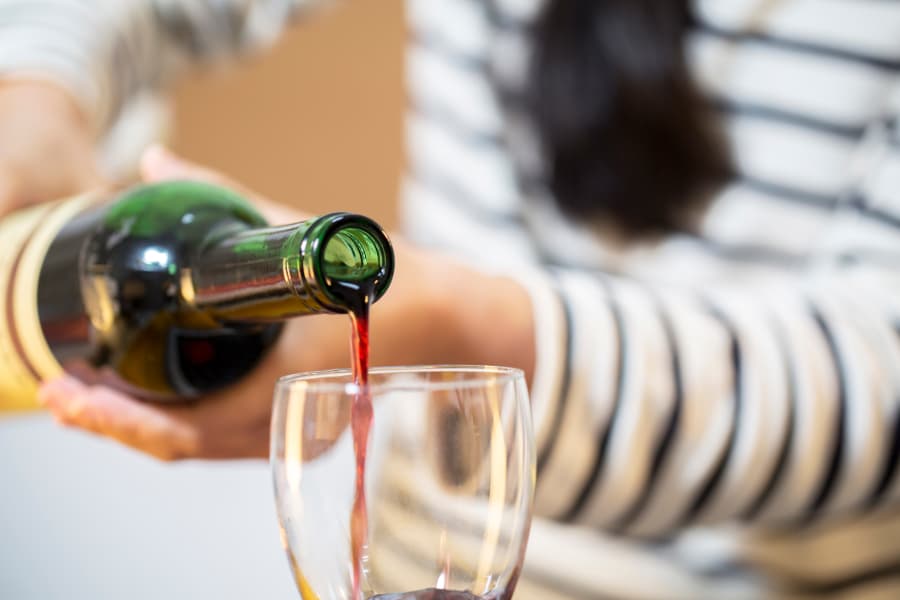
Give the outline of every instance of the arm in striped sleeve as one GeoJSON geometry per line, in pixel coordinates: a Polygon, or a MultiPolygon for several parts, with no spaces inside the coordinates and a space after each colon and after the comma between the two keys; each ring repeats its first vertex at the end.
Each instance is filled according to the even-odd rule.
{"type": "Polygon", "coordinates": [[[70,91],[91,117],[97,131],[102,131],[111,124],[125,105],[142,91],[158,89],[188,64],[218,60],[269,45],[292,16],[316,0],[235,0],[219,1],[137,0],[126,2],[115,0],[0,0],[0,76],[49,79],[70,91]]]}
{"type": "Polygon", "coordinates": [[[563,521],[588,523],[605,529],[642,535],[660,535],[684,525],[738,519],[766,522],[799,522],[861,510],[898,497],[897,452],[900,353],[891,298],[900,294],[900,279],[895,272],[858,264],[832,264],[793,281],[786,278],[699,290],[687,290],[640,284],[625,277],[592,275],[564,269],[545,285],[554,290],[537,307],[539,389],[534,390],[538,445],[537,511],[563,521]]]}

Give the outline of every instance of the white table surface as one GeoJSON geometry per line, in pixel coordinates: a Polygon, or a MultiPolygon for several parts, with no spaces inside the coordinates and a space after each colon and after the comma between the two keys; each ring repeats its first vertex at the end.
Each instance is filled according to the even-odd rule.
{"type": "Polygon", "coordinates": [[[298,599],[279,540],[268,464],[263,461],[163,464],[112,443],[83,433],[62,429],[43,413],[22,417],[0,416],[0,600],[160,600],[205,600],[298,599]]]}

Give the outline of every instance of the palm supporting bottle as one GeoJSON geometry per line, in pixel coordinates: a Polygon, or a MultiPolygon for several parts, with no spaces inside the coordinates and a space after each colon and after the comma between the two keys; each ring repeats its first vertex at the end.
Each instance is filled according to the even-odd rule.
{"type": "Polygon", "coordinates": [[[393,253],[387,237],[378,225],[364,216],[337,212],[292,225],[271,227],[247,202],[229,190],[197,182],[179,181],[136,187],[107,204],[85,197],[15,213],[0,221],[0,407],[25,407],[31,404],[38,381],[66,370],[111,383],[145,398],[162,401],[196,396],[233,382],[254,367],[277,338],[283,320],[299,315],[347,311],[347,292],[362,284],[375,289],[375,300],[387,290],[393,271],[393,253]]]}

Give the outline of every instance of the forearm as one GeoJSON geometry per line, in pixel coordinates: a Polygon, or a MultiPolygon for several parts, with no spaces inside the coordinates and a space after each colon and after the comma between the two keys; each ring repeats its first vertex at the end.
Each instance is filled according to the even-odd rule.
{"type": "Polygon", "coordinates": [[[15,78],[0,79],[0,214],[27,204],[54,199],[86,189],[98,183],[99,179],[93,151],[93,138],[87,117],[74,99],[66,90],[49,82],[15,78]]]}
{"type": "Polygon", "coordinates": [[[96,133],[103,133],[130,102],[148,91],[159,91],[188,65],[225,59],[271,45],[298,9],[319,3],[314,0],[227,0],[221,1],[93,0],[0,0],[0,22],[4,26],[0,42],[0,77],[39,79],[52,82],[68,90],[81,106],[96,133]]]}
{"type": "Polygon", "coordinates": [[[132,92],[148,78],[146,56],[149,48],[156,47],[156,61],[165,55],[154,39],[158,32],[153,28],[151,2],[87,2],[83,0],[47,0],[39,2],[28,0],[0,0],[0,13],[4,34],[0,38],[0,76],[48,81],[67,90],[88,117],[92,128],[99,133],[111,122],[120,106],[126,104],[132,92]]]}
{"type": "Polygon", "coordinates": [[[380,364],[491,364],[521,368],[530,380],[534,367],[534,340],[531,303],[527,293],[520,284],[509,278],[487,274],[459,263],[442,254],[415,248],[401,240],[395,244],[397,255],[397,271],[394,282],[380,306],[376,306],[372,320],[374,359],[380,364]]]}

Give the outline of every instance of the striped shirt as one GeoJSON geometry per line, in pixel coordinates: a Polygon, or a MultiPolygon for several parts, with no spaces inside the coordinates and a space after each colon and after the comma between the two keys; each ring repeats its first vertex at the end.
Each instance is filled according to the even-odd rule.
{"type": "MultiPolygon", "coordinates": [[[[900,473],[900,272],[900,4],[881,0],[696,0],[686,51],[697,82],[721,113],[737,173],[712,202],[697,234],[676,234],[654,242],[628,243],[566,218],[554,206],[531,120],[521,101],[531,47],[530,31],[544,0],[407,0],[412,35],[406,64],[411,104],[406,128],[410,168],[404,184],[403,221],[412,240],[449,250],[485,268],[519,272],[533,299],[538,361],[532,391],[538,452],[537,514],[517,598],[895,598],[900,597],[900,473]]],[[[142,99],[157,97],[172,76],[190,65],[266,46],[307,2],[284,0],[176,1],[0,0],[0,71],[48,76],[69,86],[89,109],[99,130],[134,129],[142,99]]]]}

